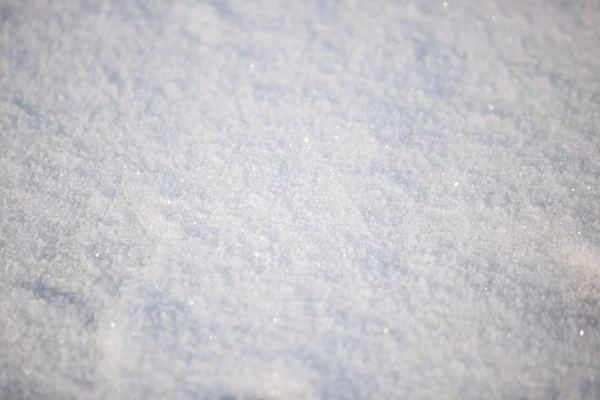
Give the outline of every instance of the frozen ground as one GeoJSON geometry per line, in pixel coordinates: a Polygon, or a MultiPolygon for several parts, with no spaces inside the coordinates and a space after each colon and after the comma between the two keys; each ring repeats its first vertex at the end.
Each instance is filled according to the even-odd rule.
{"type": "Polygon", "coordinates": [[[4,1],[0,16],[0,399],[461,399],[465,398],[596,399],[600,396],[600,6],[597,1],[362,1],[165,2],[159,1],[4,1]]]}

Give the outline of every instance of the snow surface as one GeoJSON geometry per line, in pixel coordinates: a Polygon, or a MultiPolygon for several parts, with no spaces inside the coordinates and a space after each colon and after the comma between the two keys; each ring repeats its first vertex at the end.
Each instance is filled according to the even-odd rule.
{"type": "Polygon", "coordinates": [[[600,3],[596,1],[287,1],[62,1],[4,0],[0,10],[0,399],[361,399],[600,398],[600,3]]]}

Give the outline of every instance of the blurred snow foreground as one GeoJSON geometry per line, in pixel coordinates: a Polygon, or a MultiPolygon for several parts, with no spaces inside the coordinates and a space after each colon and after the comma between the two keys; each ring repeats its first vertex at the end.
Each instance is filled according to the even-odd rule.
{"type": "Polygon", "coordinates": [[[575,7],[563,2],[443,1],[208,1],[78,1],[54,2],[14,0],[0,5],[0,399],[324,399],[483,398],[598,399],[600,390],[600,2],[582,0],[575,7]]]}

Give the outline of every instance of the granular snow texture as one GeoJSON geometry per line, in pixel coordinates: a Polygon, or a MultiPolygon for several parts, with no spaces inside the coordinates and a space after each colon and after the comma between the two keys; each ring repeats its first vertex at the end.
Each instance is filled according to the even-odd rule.
{"type": "Polygon", "coordinates": [[[334,1],[59,1],[7,0],[0,5],[0,399],[182,399],[600,399],[600,2],[590,1],[334,1]]]}

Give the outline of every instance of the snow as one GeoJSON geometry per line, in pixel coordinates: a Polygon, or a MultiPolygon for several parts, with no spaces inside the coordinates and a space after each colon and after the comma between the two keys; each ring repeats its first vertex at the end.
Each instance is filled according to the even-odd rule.
{"type": "Polygon", "coordinates": [[[501,398],[600,398],[600,191],[600,99],[600,7],[592,0],[567,8],[559,0],[539,3],[406,1],[342,2],[264,0],[237,2],[99,1],[60,2],[8,1],[0,9],[0,294],[0,399],[268,399],[501,398]]]}

